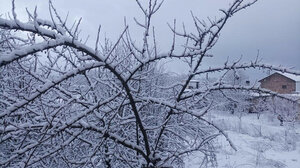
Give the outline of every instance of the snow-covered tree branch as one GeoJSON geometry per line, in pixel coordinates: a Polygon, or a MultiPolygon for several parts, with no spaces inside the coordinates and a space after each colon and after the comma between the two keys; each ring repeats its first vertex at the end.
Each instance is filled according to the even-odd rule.
{"type": "Polygon", "coordinates": [[[99,38],[100,26],[96,38],[95,45],[89,46],[79,35],[80,20],[72,25],[67,24],[58,13],[59,9],[55,9],[51,1],[49,3],[50,20],[39,18],[36,10],[32,12],[28,11],[28,22],[20,21],[15,11],[16,5],[13,0],[12,18],[0,18],[1,47],[0,58],[0,167],[165,167],[169,166],[182,167],[184,157],[196,151],[202,152],[203,156],[212,158],[210,164],[215,165],[214,150],[214,139],[218,136],[224,136],[235,150],[234,144],[222,129],[205,118],[208,113],[216,107],[216,95],[225,90],[236,92],[242,91],[264,93],[283,98],[287,100],[292,100],[283,96],[255,86],[243,86],[226,83],[222,75],[216,82],[212,82],[193,90],[188,88],[192,80],[203,74],[218,72],[226,74],[230,70],[234,71],[255,68],[267,69],[300,75],[300,71],[264,64],[258,61],[247,63],[235,62],[231,64],[224,59],[224,66],[204,69],[201,66],[206,57],[213,57],[210,52],[217,42],[221,31],[232,16],[249,7],[257,1],[236,0],[225,10],[221,10],[223,16],[219,19],[203,21],[192,14],[196,32],[179,31],[176,22],[169,26],[173,36],[170,40],[173,44],[167,52],[159,52],[152,23],[153,17],[163,4],[161,0],[151,0],[147,3],[136,0],[137,6],[143,12],[145,20],[134,19],[136,25],[125,25],[118,39],[114,42],[106,39],[102,44],[99,38]],[[182,78],[172,76],[159,70],[158,63],[164,59],[179,59],[189,64],[190,73],[182,78]],[[130,26],[137,26],[143,28],[142,44],[137,44],[131,36],[130,26]],[[180,45],[176,39],[184,39],[185,43],[180,45]]]}

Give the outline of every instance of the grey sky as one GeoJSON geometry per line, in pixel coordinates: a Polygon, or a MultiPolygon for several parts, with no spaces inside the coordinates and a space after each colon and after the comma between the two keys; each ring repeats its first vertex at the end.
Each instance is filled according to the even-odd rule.
{"type": "MultiPolygon", "coordinates": [[[[253,60],[256,56],[258,50],[260,50],[260,57],[266,63],[285,66],[300,69],[300,0],[259,0],[256,4],[232,17],[221,34],[220,40],[213,50],[215,57],[213,60],[208,60],[208,65],[222,64],[228,57],[232,60],[236,59],[243,55],[243,61],[253,60]]],[[[125,16],[134,37],[141,39],[142,30],[134,25],[133,16],[140,18],[142,14],[133,0],[53,0],[57,10],[64,16],[69,10],[70,21],[82,17],[83,21],[81,27],[84,36],[89,35],[93,36],[96,32],[99,24],[102,24],[102,37],[107,36],[115,40],[123,29],[125,16]]],[[[193,25],[191,20],[190,11],[200,18],[205,19],[209,16],[214,17],[220,16],[219,8],[226,8],[232,0],[166,0],[160,11],[156,15],[153,22],[155,26],[160,47],[162,51],[166,49],[170,46],[171,38],[171,34],[166,23],[171,23],[176,17],[179,26],[183,21],[191,31],[193,25]]],[[[32,11],[35,5],[37,5],[40,18],[48,18],[48,1],[44,0],[16,0],[18,16],[23,19],[26,18],[24,7],[29,7],[32,11]]],[[[11,4],[10,0],[0,0],[0,13],[5,13],[9,12],[11,8],[11,4]]],[[[182,72],[186,70],[184,65],[176,63],[168,65],[168,69],[175,72],[182,72]]],[[[91,38],[91,42],[95,39],[91,38]]]]}

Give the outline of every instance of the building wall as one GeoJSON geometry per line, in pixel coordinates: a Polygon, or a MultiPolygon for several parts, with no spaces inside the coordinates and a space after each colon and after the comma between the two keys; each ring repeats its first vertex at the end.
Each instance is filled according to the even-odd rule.
{"type": "Polygon", "coordinates": [[[276,73],[262,80],[261,81],[261,87],[267,89],[268,89],[275,92],[283,94],[290,94],[295,92],[296,88],[296,82],[282,75],[276,73]]]}
{"type": "Polygon", "coordinates": [[[190,82],[188,86],[188,89],[198,89],[199,87],[199,81],[193,81],[195,80],[191,81],[190,82]]]}
{"type": "Polygon", "coordinates": [[[300,101],[298,101],[298,110],[297,108],[298,112],[298,120],[300,120],[300,101]]]}
{"type": "Polygon", "coordinates": [[[297,81],[296,84],[296,92],[299,93],[300,93],[300,81],[297,81]]]}

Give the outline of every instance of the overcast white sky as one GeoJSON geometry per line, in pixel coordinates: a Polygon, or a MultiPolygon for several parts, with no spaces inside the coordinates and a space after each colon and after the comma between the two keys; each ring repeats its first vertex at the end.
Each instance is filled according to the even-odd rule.
{"type": "MultiPolygon", "coordinates": [[[[260,50],[260,58],[267,63],[300,69],[300,0],[259,0],[256,4],[246,10],[242,11],[236,15],[230,20],[221,34],[221,38],[213,50],[215,58],[207,63],[212,66],[223,63],[226,58],[236,59],[243,55],[243,60],[247,61],[255,58],[258,50],[260,50]]],[[[138,8],[134,0],[53,0],[58,11],[64,16],[69,12],[69,22],[82,17],[83,21],[81,27],[84,36],[89,35],[93,36],[96,32],[99,24],[102,24],[102,36],[110,37],[115,40],[122,31],[124,27],[124,17],[126,17],[127,22],[131,24],[130,29],[135,37],[139,38],[142,33],[133,23],[133,16],[140,18],[142,13],[138,8]]],[[[170,45],[171,34],[166,23],[172,23],[173,19],[177,19],[177,23],[185,22],[186,27],[193,27],[190,12],[191,11],[200,18],[205,19],[209,16],[214,17],[220,16],[219,8],[226,8],[232,0],[166,0],[161,9],[154,18],[154,25],[158,34],[158,39],[161,50],[167,49],[170,45]]],[[[25,6],[32,10],[36,4],[38,8],[39,17],[49,19],[48,4],[48,0],[16,0],[17,12],[18,16],[22,19],[26,19],[25,6]]],[[[11,0],[0,0],[0,13],[4,14],[11,11],[11,0]]],[[[185,68],[182,64],[169,64],[167,68],[175,72],[184,72],[185,68]]],[[[91,38],[91,42],[95,39],[91,38]]]]}

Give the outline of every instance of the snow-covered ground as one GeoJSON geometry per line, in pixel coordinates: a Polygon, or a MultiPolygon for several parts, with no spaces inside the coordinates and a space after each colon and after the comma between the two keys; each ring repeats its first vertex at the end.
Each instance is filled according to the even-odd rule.
{"type": "MultiPolygon", "coordinates": [[[[217,148],[217,160],[219,168],[294,168],[300,168],[300,123],[284,123],[284,126],[280,126],[280,122],[273,116],[265,114],[260,116],[258,120],[256,114],[249,114],[240,118],[236,115],[213,113],[214,114],[208,117],[217,125],[225,131],[237,149],[235,152],[229,145],[225,138],[221,136],[216,140],[217,148]]],[[[186,160],[186,168],[198,168],[201,161],[196,154],[189,156],[186,160]]]]}

